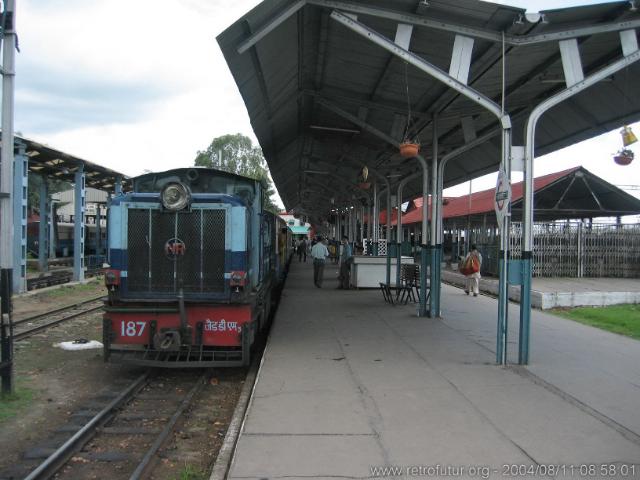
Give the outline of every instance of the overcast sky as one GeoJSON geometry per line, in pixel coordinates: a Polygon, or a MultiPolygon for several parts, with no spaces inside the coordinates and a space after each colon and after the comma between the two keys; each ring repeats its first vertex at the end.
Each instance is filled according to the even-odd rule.
{"type": "MultiPolygon", "coordinates": [[[[255,140],[243,102],[215,40],[218,34],[259,2],[254,0],[131,0],[124,2],[108,0],[18,0],[16,13],[21,53],[17,54],[16,99],[16,131],[29,138],[129,175],[192,165],[197,151],[205,149],[214,137],[229,133],[241,132],[255,140]]],[[[620,148],[620,136],[616,131],[536,160],[535,174],[539,175],[581,165],[612,183],[620,185],[640,184],[639,158],[629,167],[615,166],[611,155],[620,148]]],[[[547,0],[525,1],[512,0],[505,3],[534,11],[600,2],[547,0]]],[[[474,191],[496,185],[493,176],[474,181],[474,191]]],[[[451,196],[468,192],[468,184],[447,191],[451,196]]],[[[636,134],[640,135],[640,125],[635,125],[636,134]]]]}

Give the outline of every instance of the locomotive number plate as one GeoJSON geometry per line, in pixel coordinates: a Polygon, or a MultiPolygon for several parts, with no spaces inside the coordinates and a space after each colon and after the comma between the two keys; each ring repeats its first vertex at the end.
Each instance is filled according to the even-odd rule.
{"type": "Polygon", "coordinates": [[[146,326],[146,322],[140,321],[122,321],[121,326],[120,333],[122,337],[137,337],[142,336],[146,326]]]}

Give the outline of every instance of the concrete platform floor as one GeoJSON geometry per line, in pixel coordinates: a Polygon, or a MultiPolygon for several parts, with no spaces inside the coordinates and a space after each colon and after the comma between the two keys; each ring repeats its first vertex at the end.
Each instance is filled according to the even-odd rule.
{"type": "MultiPolygon", "coordinates": [[[[456,288],[443,286],[443,319],[417,318],[415,305],[393,307],[384,303],[378,290],[337,291],[336,268],[327,266],[323,290],[313,287],[311,264],[293,262],[228,478],[345,478],[410,477],[503,478],[507,477],[640,478],[640,342],[535,311],[532,323],[531,365],[527,368],[495,366],[496,300],[487,296],[469,297],[456,288]],[[376,470],[384,466],[399,468],[394,472],[376,470]]],[[[518,304],[510,304],[510,357],[516,358],[518,304]]]]}
{"type": "MultiPolygon", "coordinates": [[[[547,309],[562,307],[593,306],[601,306],[630,303],[640,303],[640,280],[632,278],[542,278],[534,277],[532,285],[532,306],[536,308],[547,309]]],[[[462,287],[465,283],[465,277],[458,272],[447,269],[443,271],[443,281],[462,287]]],[[[483,277],[480,282],[480,290],[497,296],[498,288],[498,279],[491,277],[483,277]]],[[[509,299],[516,301],[520,301],[520,286],[510,286],[509,299]]]]}

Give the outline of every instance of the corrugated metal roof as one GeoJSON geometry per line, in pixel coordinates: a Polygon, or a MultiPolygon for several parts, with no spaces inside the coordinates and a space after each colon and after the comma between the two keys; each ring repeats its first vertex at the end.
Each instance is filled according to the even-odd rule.
{"type": "MultiPolygon", "coordinates": [[[[14,144],[24,146],[26,154],[29,158],[28,165],[30,173],[42,175],[59,180],[64,180],[71,183],[75,183],[75,173],[81,166],[85,173],[85,183],[87,187],[91,187],[101,190],[113,192],[118,178],[124,183],[124,187],[128,187],[129,177],[121,173],[50,147],[32,140],[16,135],[14,144]]],[[[2,132],[0,133],[1,140],[2,132]]]]}
{"type": "MultiPolygon", "coordinates": [[[[640,200],[598,177],[582,167],[575,167],[566,170],[534,178],[534,187],[536,206],[535,220],[549,220],[630,215],[640,214],[640,200]]],[[[447,197],[443,209],[443,219],[451,219],[470,216],[494,215],[495,188],[457,197],[447,197]]],[[[423,198],[419,197],[413,200],[413,208],[402,216],[402,223],[406,225],[422,222],[422,210],[423,198]]],[[[515,220],[519,219],[522,206],[523,181],[512,184],[512,215],[515,220]]],[[[386,221],[386,211],[380,214],[380,222],[386,221]]],[[[392,224],[396,226],[396,215],[392,215],[392,224]]]]}
{"type": "MultiPolygon", "coordinates": [[[[544,22],[530,23],[521,20],[525,10],[476,0],[428,1],[428,7],[416,0],[266,0],[229,27],[217,39],[244,100],[253,128],[265,155],[274,180],[287,209],[310,214],[326,215],[331,209],[330,197],[334,197],[336,205],[363,201],[368,194],[354,187],[363,162],[385,175],[404,175],[419,170],[417,162],[402,159],[391,145],[372,132],[371,128],[400,142],[407,118],[407,84],[414,130],[419,133],[424,157],[431,156],[432,116],[438,114],[439,154],[444,154],[464,144],[460,117],[471,115],[478,137],[497,128],[496,118],[466,98],[332,20],[331,11],[358,12],[358,21],[393,40],[397,30],[398,16],[415,24],[409,50],[448,72],[455,34],[425,22],[448,23],[462,29],[477,29],[468,84],[493,100],[500,102],[502,85],[502,44],[490,39],[503,32],[512,39],[574,29],[579,27],[638,21],[640,17],[625,1],[547,11],[544,22]],[[318,170],[330,171],[333,176],[311,173],[318,170]],[[250,47],[243,42],[257,40],[250,47]]],[[[640,97],[631,86],[640,83],[640,65],[636,64],[552,109],[539,122],[536,139],[536,155],[541,155],[640,119],[640,97]]],[[[523,145],[524,123],[533,106],[565,87],[558,42],[518,46],[506,45],[506,109],[512,116],[513,145],[523,145]]],[[[445,172],[445,187],[497,170],[500,154],[500,138],[496,138],[450,161],[445,172]]],[[[613,32],[579,37],[580,56],[586,75],[621,57],[619,34],[613,32]]],[[[420,179],[404,187],[405,199],[420,193],[420,179]]]]}

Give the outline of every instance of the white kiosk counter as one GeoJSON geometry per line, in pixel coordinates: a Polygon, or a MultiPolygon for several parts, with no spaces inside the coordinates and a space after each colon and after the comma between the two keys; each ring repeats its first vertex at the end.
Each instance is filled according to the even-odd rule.
{"type": "MultiPolygon", "coordinates": [[[[351,279],[351,284],[357,288],[379,288],[379,283],[386,282],[386,272],[387,256],[354,256],[354,262],[352,266],[351,279]]],[[[396,278],[396,268],[397,258],[392,257],[391,262],[391,284],[394,285],[396,278]]],[[[401,260],[401,264],[414,264],[414,258],[402,255],[401,260]]]]}

